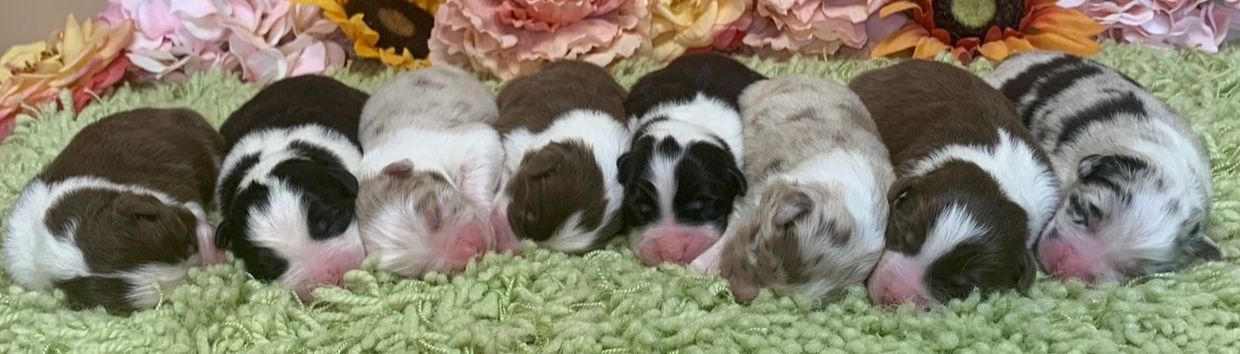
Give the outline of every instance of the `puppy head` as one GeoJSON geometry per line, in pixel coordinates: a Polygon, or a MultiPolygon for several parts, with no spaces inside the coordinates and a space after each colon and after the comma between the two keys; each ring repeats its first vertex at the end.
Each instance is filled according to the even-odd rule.
{"type": "Polygon", "coordinates": [[[447,274],[455,274],[464,270],[469,261],[483,254],[494,246],[487,212],[473,202],[441,173],[418,170],[408,159],[388,164],[379,174],[363,181],[357,202],[362,235],[368,255],[376,258],[380,269],[410,277],[418,277],[432,271],[447,274]]]}
{"type": "Polygon", "coordinates": [[[278,163],[266,178],[254,181],[228,200],[228,209],[223,211],[223,220],[217,229],[217,241],[244,261],[246,269],[255,279],[265,282],[273,282],[293,291],[303,300],[312,300],[311,290],[321,285],[339,285],[345,272],[359,267],[364,255],[354,216],[354,201],[358,191],[358,182],[350,172],[334,165],[302,158],[294,158],[278,163]]]}
{"type": "Polygon", "coordinates": [[[517,238],[533,240],[543,247],[562,252],[580,253],[599,248],[617,232],[616,216],[607,214],[606,181],[590,147],[580,140],[551,143],[543,148],[526,154],[515,173],[507,183],[506,192],[510,200],[505,208],[508,222],[517,238]]]}
{"type": "Polygon", "coordinates": [[[894,306],[910,302],[923,307],[970,295],[974,291],[985,293],[1014,289],[1023,292],[1029,288],[1036,275],[1036,263],[1026,246],[1028,216],[1020,207],[1005,198],[996,183],[983,171],[970,163],[951,162],[921,177],[905,177],[897,180],[891,189],[890,198],[891,203],[884,253],[867,282],[872,301],[882,305],[894,306]]]}
{"type": "MultiPolygon", "coordinates": [[[[56,286],[64,291],[73,308],[87,308],[101,305],[111,313],[126,313],[155,305],[159,299],[161,291],[169,291],[184,280],[189,268],[201,264],[197,241],[198,221],[192,212],[181,206],[167,204],[152,196],[119,191],[85,190],[68,195],[48,211],[45,223],[53,235],[61,235],[79,249],[88,275],[57,281],[56,286]]],[[[46,252],[53,256],[64,255],[59,252],[46,252]]]]}
{"type": "Polygon", "coordinates": [[[687,264],[716,242],[725,228],[736,198],[746,194],[748,185],[732,154],[726,145],[717,141],[701,140],[682,144],[677,137],[669,135],[657,139],[655,135],[647,135],[639,138],[630,150],[618,159],[619,175],[625,189],[622,210],[625,224],[634,230],[629,244],[646,265],[655,265],[665,262],[687,264]]]}
{"type": "Polygon", "coordinates": [[[1066,192],[1066,197],[1038,243],[1038,255],[1047,273],[1062,279],[1076,278],[1087,282],[1120,281],[1148,274],[1175,270],[1199,260],[1217,260],[1221,258],[1221,251],[1205,234],[1209,216],[1209,198],[1201,196],[1186,174],[1168,174],[1136,157],[1121,155],[1090,155],[1080,161],[1077,180],[1066,192]]]}
{"type": "Polygon", "coordinates": [[[841,194],[832,187],[817,185],[800,185],[794,182],[775,180],[767,188],[755,210],[733,227],[736,233],[724,247],[721,259],[721,274],[728,279],[736,299],[747,300],[756,296],[758,288],[768,287],[777,293],[788,295],[797,294],[826,303],[834,301],[844,294],[846,287],[863,282],[878,260],[882,250],[882,240],[868,239],[880,237],[854,218],[841,194]]]}

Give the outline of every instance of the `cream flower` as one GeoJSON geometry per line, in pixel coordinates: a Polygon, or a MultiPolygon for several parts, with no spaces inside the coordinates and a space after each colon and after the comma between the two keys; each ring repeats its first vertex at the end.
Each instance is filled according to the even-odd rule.
{"type": "Polygon", "coordinates": [[[756,5],[754,23],[744,41],[745,45],[756,49],[760,52],[774,52],[785,55],[790,54],[801,54],[814,55],[833,54],[842,46],[861,48],[865,46],[869,39],[866,31],[866,21],[885,4],[885,0],[758,0],[756,5]]]}
{"type": "Polygon", "coordinates": [[[650,37],[653,44],[647,55],[655,60],[668,61],[680,56],[690,49],[712,46],[718,34],[729,29],[731,25],[741,19],[752,4],[749,0],[722,0],[718,1],[700,0],[656,0],[653,5],[650,37]]]}

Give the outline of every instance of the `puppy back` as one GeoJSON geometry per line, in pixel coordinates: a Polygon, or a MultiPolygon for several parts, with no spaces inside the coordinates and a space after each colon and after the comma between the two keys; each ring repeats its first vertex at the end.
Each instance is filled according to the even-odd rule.
{"type": "Polygon", "coordinates": [[[708,97],[720,100],[734,109],[738,109],[738,98],[742,91],[751,84],[766,77],[735,60],[721,54],[706,53],[702,54],[687,54],[678,58],[663,68],[644,76],[633,86],[625,103],[626,112],[631,116],[640,117],[661,104],[672,102],[689,102],[700,93],[708,97]]]}
{"type": "Polygon", "coordinates": [[[229,116],[220,129],[229,149],[250,132],[275,128],[288,128],[311,124],[316,124],[328,129],[338,131],[350,140],[353,145],[360,146],[358,139],[359,116],[368,97],[367,94],[328,77],[316,75],[305,75],[278,81],[263,89],[229,116]]]}
{"type": "Polygon", "coordinates": [[[494,94],[473,75],[459,68],[447,65],[437,65],[431,68],[402,74],[377,89],[366,103],[361,115],[360,127],[361,139],[366,146],[372,146],[382,142],[387,134],[406,128],[437,130],[454,130],[462,127],[494,124],[499,116],[494,94]]]}
{"type": "Polygon", "coordinates": [[[196,201],[206,206],[212,201],[212,191],[224,149],[224,140],[200,114],[186,109],[163,109],[145,108],[115,114],[89,125],[77,134],[64,150],[46,168],[39,178],[51,184],[73,176],[97,176],[118,184],[137,185],[163,192],[182,202],[196,201]]]}
{"type": "Polygon", "coordinates": [[[506,84],[498,96],[499,118],[496,128],[502,135],[516,128],[525,128],[536,134],[548,128],[556,118],[576,109],[599,111],[605,113],[622,124],[626,123],[624,105],[627,93],[606,70],[596,65],[581,61],[571,60],[563,60],[550,64],[537,73],[515,79],[506,84]]]}

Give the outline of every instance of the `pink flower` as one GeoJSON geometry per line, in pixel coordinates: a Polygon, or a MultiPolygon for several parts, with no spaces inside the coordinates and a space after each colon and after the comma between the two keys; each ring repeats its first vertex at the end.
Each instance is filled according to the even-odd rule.
{"type": "Polygon", "coordinates": [[[1209,53],[1215,53],[1226,35],[1233,15],[1240,10],[1240,0],[1060,0],[1059,6],[1076,9],[1109,28],[1103,35],[1118,41],[1128,43],[1141,43],[1161,47],[1194,48],[1209,53]]]}
{"type": "Polygon", "coordinates": [[[489,72],[502,79],[508,79],[532,72],[549,62],[560,59],[578,59],[601,65],[607,65],[620,58],[630,57],[649,44],[648,34],[649,26],[648,0],[447,0],[439,7],[429,45],[431,62],[473,67],[477,71],[489,72]]]}
{"type": "Polygon", "coordinates": [[[343,66],[344,50],[339,44],[329,39],[336,31],[336,26],[322,17],[314,6],[292,4],[287,0],[222,0],[200,1],[144,0],[110,0],[100,17],[111,24],[131,19],[135,24],[137,33],[127,55],[133,65],[156,79],[179,80],[191,74],[217,68],[225,70],[240,70],[247,81],[266,83],[286,77],[323,71],[329,68],[343,66]]]}
{"type": "Polygon", "coordinates": [[[759,53],[785,55],[796,54],[821,55],[834,53],[842,47],[863,48],[869,40],[866,23],[872,17],[877,20],[878,16],[873,16],[887,1],[883,0],[757,0],[754,22],[743,42],[747,46],[755,48],[759,53]]]}

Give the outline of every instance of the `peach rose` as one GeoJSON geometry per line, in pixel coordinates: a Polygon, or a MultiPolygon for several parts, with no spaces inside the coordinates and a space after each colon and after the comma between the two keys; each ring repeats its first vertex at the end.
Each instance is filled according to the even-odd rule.
{"type": "Polygon", "coordinates": [[[605,66],[620,58],[630,57],[648,44],[649,23],[648,0],[449,0],[440,5],[435,17],[436,21],[429,44],[431,61],[473,68],[477,71],[488,72],[502,79],[508,79],[535,71],[551,61],[562,59],[578,59],[605,66]]]}
{"type": "Polygon", "coordinates": [[[863,48],[869,40],[866,29],[866,21],[885,4],[886,0],[758,0],[756,5],[754,23],[744,41],[745,45],[756,49],[759,53],[798,54],[816,55],[833,54],[843,46],[854,48],[863,48]]]}

